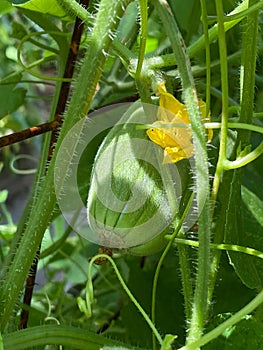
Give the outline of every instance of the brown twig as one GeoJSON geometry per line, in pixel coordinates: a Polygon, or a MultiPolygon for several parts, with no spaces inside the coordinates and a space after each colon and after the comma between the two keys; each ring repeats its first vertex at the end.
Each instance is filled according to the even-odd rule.
{"type": "MultiPolygon", "coordinates": [[[[33,293],[33,291],[35,284],[35,280],[37,269],[38,262],[40,254],[40,248],[37,252],[35,257],[30,268],[30,270],[27,277],[25,291],[23,300],[23,304],[26,305],[30,306],[33,293]]],[[[20,316],[20,322],[18,327],[19,329],[23,329],[27,328],[28,319],[29,315],[29,309],[26,309],[22,308],[20,316]]]]}
{"type": "MultiPolygon", "coordinates": [[[[62,116],[65,110],[66,105],[69,94],[70,88],[70,82],[63,81],[61,87],[59,98],[53,121],[42,124],[35,126],[7,135],[0,137],[0,148],[22,141],[47,132],[52,131],[51,144],[54,144],[56,140],[57,134],[56,132],[58,127],[62,122],[62,116]]],[[[80,42],[84,26],[84,24],[77,16],[75,23],[70,46],[64,73],[63,78],[72,79],[79,48],[80,42]]],[[[89,1],[85,0],[81,1],[82,6],[87,7],[89,1]]],[[[51,148],[53,149],[53,145],[51,148]]]]}
{"type": "Polygon", "coordinates": [[[7,135],[0,137],[0,148],[3,147],[8,146],[15,143],[20,142],[33,137],[53,130],[57,128],[60,124],[58,120],[53,120],[52,122],[48,122],[37,126],[33,126],[27,129],[7,135]]]}
{"type": "MultiPolygon", "coordinates": [[[[22,135],[31,135],[25,138],[35,136],[43,132],[52,131],[52,132],[49,150],[49,160],[52,158],[53,148],[57,138],[57,127],[62,124],[63,121],[62,116],[65,110],[70,90],[70,82],[62,82],[61,88],[54,119],[52,122],[39,125],[40,126],[33,127],[16,134],[20,134],[13,139],[17,140],[22,135]]],[[[84,26],[84,23],[78,18],[76,18],[74,29],[72,36],[71,43],[69,51],[63,78],[72,78],[77,57],[81,38],[84,26]]],[[[31,266],[26,282],[23,303],[26,305],[30,306],[34,288],[40,249],[40,247],[31,266]]],[[[19,329],[27,328],[29,313],[29,308],[21,310],[19,329]]],[[[89,2],[88,0],[79,1],[82,5],[87,7],[89,2]]],[[[0,139],[0,146],[1,144],[1,137],[0,139]]]]}
{"type": "MultiPolygon", "coordinates": [[[[84,24],[82,20],[77,17],[75,23],[73,32],[70,46],[64,74],[63,78],[67,78],[71,79],[73,76],[75,66],[79,49],[80,42],[82,34],[84,28],[84,24]]],[[[63,81],[61,87],[60,95],[55,113],[54,120],[58,122],[58,125],[61,125],[63,121],[63,114],[65,111],[68,98],[70,90],[70,82],[63,81]]],[[[57,127],[52,130],[49,154],[49,158],[51,158],[53,150],[54,145],[57,139],[57,127]]],[[[83,7],[88,7],[89,0],[83,0],[79,2],[83,7]]]]}

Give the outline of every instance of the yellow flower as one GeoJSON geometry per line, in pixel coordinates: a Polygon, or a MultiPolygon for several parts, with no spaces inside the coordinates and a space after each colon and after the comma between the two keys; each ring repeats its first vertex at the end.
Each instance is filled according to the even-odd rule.
{"type": "MultiPolygon", "coordinates": [[[[181,124],[180,127],[174,127],[152,128],[147,130],[148,137],[155,143],[161,146],[164,150],[164,163],[175,163],[183,159],[193,157],[194,151],[192,140],[192,130],[190,125],[190,121],[187,110],[185,105],[181,103],[172,95],[166,91],[165,83],[163,82],[158,85],[158,91],[160,95],[160,100],[158,114],[158,120],[153,124],[159,124],[176,123],[181,124]]],[[[209,118],[206,118],[206,104],[201,99],[199,102],[199,107],[203,122],[209,121],[209,118]]],[[[208,140],[212,140],[212,130],[208,130],[208,140]]]]}

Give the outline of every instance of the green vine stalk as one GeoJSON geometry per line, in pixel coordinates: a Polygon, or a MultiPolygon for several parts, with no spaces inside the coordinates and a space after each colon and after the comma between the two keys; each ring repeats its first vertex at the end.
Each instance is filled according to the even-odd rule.
{"type": "Polygon", "coordinates": [[[103,258],[108,260],[111,264],[118,279],[124,290],[130,299],[141,314],[151,329],[154,335],[158,341],[161,346],[163,345],[163,340],[160,334],[156,328],[154,324],[150,318],[133,295],[124,281],[113,259],[107,255],[103,254],[98,254],[92,258],[90,262],[88,270],[88,274],[89,278],[87,282],[87,291],[88,289],[87,296],[87,307],[90,308],[90,304],[93,300],[92,274],[92,268],[95,260],[99,258],[103,258]]]}
{"type": "Polygon", "coordinates": [[[75,84],[75,88],[66,114],[63,126],[60,132],[58,142],[48,169],[47,174],[42,183],[34,205],[34,209],[28,219],[25,230],[22,237],[11,265],[5,277],[1,282],[0,293],[0,329],[4,330],[11,312],[23,287],[23,284],[36,252],[42,240],[47,225],[50,221],[55,206],[56,200],[54,189],[54,171],[56,156],[59,147],[65,136],[74,124],[86,115],[88,111],[99,79],[106,59],[106,55],[108,51],[121,17],[129,1],[124,1],[113,2],[109,0],[101,1],[90,39],[86,54],[83,60],[80,72],[75,84]],[[111,13],[110,21],[108,14],[111,13]]]}
{"type": "Polygon", "coordinates": [[[43,325],[41,326],[37,326],[3,335],[3,344],[6,349],[18,350],[28,348],[32,349],[34,347],[39,346],[43,346],[47,344],[54,345],[61,345],[86,350],[87,348],[90,350],[98,350],[99,347],[106,346],[112,346],[119,347],[123,345],[122,343],[93,333],[86,330],[81,330],[79,328],[61,325],[43,325]]]}
{"type": "Polygon", "coordinates": [[[209,199],[209,187],[208,158],[206,148],[206,144],[199,110],[197,105],[198,100],[191,69],[189,58],[186,52],[185,46],[177,25],[169,7],[166,1],[156,1],[154,3],[159,12],[166,32],[171,42],[181,79],[183,88],[183,97],[185,101],[192,125],[195,151],[196,170],[196,188],[198,188],[197,198],[199,209],[199,240],[200,244],[198,262],[196,281],[192,310],[192,315],[190,321],[190,326],[187,343],[195,342],[201,335],[203,330],[207,309],[207,293],[209,281],[210,259],[210,228],[209,199]],[[203,208],[201,208],[201,202],[204,202],[203,208]]]}

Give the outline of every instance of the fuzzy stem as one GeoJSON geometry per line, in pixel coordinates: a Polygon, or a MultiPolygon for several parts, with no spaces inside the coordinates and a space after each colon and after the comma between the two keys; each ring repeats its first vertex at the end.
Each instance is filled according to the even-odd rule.
{"type": "MultiPolygon", "coordinates": [[[[173,234],[167,237],[169,241],[158,262],[155,272],[153,281],[152,296],[152,307],[151,312],[153,325],[155,323],[156,299],[157,287],[159,277],[164,260],[168,253],[170,249],[175,238],[180,235],[180,233],[182,226],[191,206],[193,199],[193,193],[189,199],[185,209],[181,217],[174,220],[174,225],[175,229],[173,234]]],[[[181,267],[182,271],[182,281],[184,293],[185,301],[185,310],[188,319],[190,316],[192,296],[193,294],[191,279],[191,271],[190,271],[188,255],[185,247],[178,247],[179,257],[181,267]]],[[[156,341],[154,336],[153,339],[153,350],[156,350],[156,341]]]]}
{"type": "Polygon", "coordinates": [[[140,43],[139,54],[136,72],[135,77],[135,79],[139,79],[140,77],[143,64],[146,46],[147,35],[148,25],[148,15],[147,0],[139,0],[140,10],[140,43]]]}
{"type": "Polygon", "coordinates": [[[74,14],[76,16],[80,18],[84,21],[88,21],[88,20],[91,16],[83,6],[76,1],[74,0],[57,0],[60,5],[65,11],[65,12],[71,16],[74,14]]]}
{"type": "Polygon", "coordinates": [[[206,117],[208,117],[210,109],[210,102],[211,98],[210,94],[211,78],[211,58],[210,51],[208,25],[207,14],[206,1],[204,0],[200,0],[201,6],[202,15],[203,29],[205,41],[206,55],[206,106],[206,117]]]}
{"type": "MultiPolygon", "coordinates": [[[[46,164],[49,150],[50,138],[50,134],[45,134],[38,166],[38,168],[33,187],[31,191],[30,196],[27,202],[26,206],[20,219],[18,224],[17,229],[15,236],[12,241],[8,255],[5,260],[4,264],[1,270],[0,277],[3,281],[6,273],[10,267],[16,253],[18,244],[22,237],[31,211],[36,199],[36,195],[38,192],[41,185],[41,181],[45,173],[46,169],[46,164]]],[[[60,94],[62,81],[57,81],[56,87],[52,104],[50,116],[50,122],[46,124],[50,124],[53,123],[57,124],[57,121],[54,122],[54,117],[58,100],[60,94]]],[[[66,62],[63,54],[66,50],[65,45],[68,49],[67,43],[58,42],[59,47],[62,55],[62,59],[60,61],[58,76],[62,78],[65,67],[66,62]]],[[[1,300],[1,293],[0,298],[1,300]]]]}
{"type": "MultiPolygon", "coordinates": [[[[241,106],[240,116],[239,123],[252,123],[253,115],[254,99],[255,79],[256,69],[257,47],[258,21],[259,10],[253,12],[248,15],[243,36],[242,51],[241,74],[240,78],[241,106]]],[[[249,144],[250,133],[248,130],[244,131],[239,130],[238,135],[239,140],[241,141],[242,147],[244,147],[249,144]]],[[[249,7],[254,5],[259,2],[255,0],[249,0],[249,7]]]]}
{"type": "Polygon", "coordinates": [[[183,94],[184,98],[190,118],[193,131],[193,136],[195,152],[196,169],[194,169],[196,176],[197,199],[199,215],[199,241],[200,247],[199,251],[195,293],[194,292],[193,309],[187,342],[190,343],[200,338],[203,330],[207,309],[207,293],[209,281],[210,259],[210,225],[209,202],[209,184],[208,161],[205,137],[198,105],[198,101],[192,74],[191,67],[184,43],[180,33],[176,22],[166,1],[154,0],[153,2],[155,5],[163,23],[166,32],[171,42],[180,74],[183,88],[183,94]]]}
{"type": "Polygon", "coordinates": [[[244,317],[249,314],[263,303],[263,291],[261,291],[254,299],[228,319],[224,322],[206,334],[197,341],[191,344],[182,347],[178,350],[195,350],[208,343],[219,336],[220,335],[228,328],[232,327],[233,326],[237,323],[244,317]]]}
{"type": "MultiPolygon", "coordinates": [[[[222,110],[221,133],[220,141],[219,156],[214,177],[211,196],[211,219],[213,219],[215,207],[219,189],[221,178],[224,168],[223,164],[226,159],[227,133],[228,127],[228,78],[227,55],[226,41],[224,24],[223,19],[224,14],[222,0],[216,0],[216,6],[218,25],[218,36],[220,56],[221,79],[222,93],[222,110]]],[[[215,282],[216,281],[217,271],[221,256],[221,252],[218,251],[213,254],[211,261],[211,265],[210,284],[208,292],[208,297],[210,302],[212,300],[215,282]]],[[[223,237],[223,230],[217,230],[214,238],[214,242],[222,241],[223,237]]]]}
{"type": "Polygon", "coordinates": [[[18,331],[3,335],[3,344],[5,349],[16,349],[16,350],[29,348],[32,349],[38,347],[44,348],[43,346],[48,344],[51,345],[62,345],[68,348],[96,350],[105,346],[114,347],[122,346],[123,344],[115,340],[107,338],[89,331],[74,327],[62,325],[42,325],[18,331]]]}
{"type": "Polygon", "coordinates": [[[140,8],[140,44],[139,53],[135,75],[135,81],[140,95],[141,101],[147,103],[151,103],[151,99],[150,90],[151,83],[150,79],[148,75],[148,70],[143,66],[145,54],[147,36],[148,24],[148,14],[147,1],[143,0],[139,0],[140,8]]]}
{"type": "Polygon", "coordinates": [[[211,198],[212,205],[211,210],[211,217],[213,216],[214,204],[216,200],[218,192],[221,177],[223,169],[223,164],[226,158],[227,135],[228,125],[228,76],[227,57],[226,42],[224,25],[223,18],[223,8],[221,0],[216,0],[216,5],[218,20],[218,28],[220,56],[221,79],[222,93],[222,111],[221,134],[220,142],[219,155],[213,185],[212,193],[211,198]]]}
{"type": "MultiPolygon", "coordinates": [[[[88,111],[99,79],[106,59],[106,53],[108,52],[112,39],[113,32],[117,29],[120,17],[129,1],[121,1],[101,0],[93,31],[90,40],[86,55],[83,61],[82,65],[69,106],[52,159],[40,190],[36,198],[33,210],[30,213],[25,231],[6,277],[1,283],[0,294],[0,330],[4,329],[21,290],[23,286],[24,280],[30,267],[36,252],[40,244],[46,228],[51,219],[51,216],[55,206],[56,198],[54,188],[54,170],[56,166],[56,157],[59,148],[64,138],[75,123],[85,116],[88,111]]],[[[72,157],[74,152],[74,145],[72,145],[73,152],[72,157]]]]}

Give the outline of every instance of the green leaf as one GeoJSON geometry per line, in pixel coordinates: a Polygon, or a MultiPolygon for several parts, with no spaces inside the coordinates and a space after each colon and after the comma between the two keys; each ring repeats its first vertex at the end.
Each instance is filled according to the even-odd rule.
{"type": "MultiPolygon", "coordinates": [[[[225,350],[233,350],[231,349],[240,350],[263,350],[263,326],[262,322],[259,322],[250,316],[247,316],[237,324],[225,330],[223,334],[219,337],[202,348],[202,349],[207,350],[212,350],[216,349],[225,350]]],[[[218,315],[215,323],[218,325],[224,320],[230,316],[229,314],[227,315],[218,315]]]]}
{"type": "Polygon", "coordinates": [[[42,345],[50,344],[59,345],[65,345],[66,349],[78,349],[99,350],[103,345],[116,346],[121,346],[122,344],[118,341],[104,337],[100,334],[96,334],[86,329],[85,330],[78,327],[59,325],[42,325],[40,326],[32,327],[3,335],[3,341],[5,349],[40,349],[47,349],[42,345]],[[43,346],[38,348],[37,346],[43,346]]]}
{"type": "MultiPolygon", "coordinates": [[[[17,229],[17,226],[11,223],[11,224],[4,225],[0,225],[0,230],[2,237],[3,237],[7,240],[13,238],[15,233],[17,229]]],[[[1,216],[0,218],[1,220],[1,216]]]]}
{"type": "Polygon", "coordinates": [[[12,5],[6,0],[2,0],[0,3],[0,14],[2,14],[7,13],[12,11],[13,9],[12,5]]]}
{"type": "Polygon", "coordinates": [[[161,350],[170,350],[172,349],[171,345],[172,347],[172,344],[176,338],[177,336],[172,335],[170,334],[166,334],[163,344],[161,348],[161,350]]]}
{"type": "Polygon", "coordinates": [[[168,0],[169,4],[173,12],[181,30],[185,33],[185,41],[188,42],[197,30],[198,27],[200,23],[200,16],[201,12],[200,7],[200,2],[198,1],[192,0],[188,0],[187,3],[187,12],[186,9],[186,5],[183,1],[177,0],[168,0]]]}
{"type": "MultiPolygon", "coordinates": [[[[263,203],[253,193],[244,187],[241,189],[239,171],[235,171],[234,170],[230,188],[230,198],[227,215],[225,229],[225,239],[226,243],[230,243],[252,248],[263,251],[263,229],[262,225],[263,203]]],[[[236,252],[228,252],[231,262],[237,274],[245,285],[251,288],[257,288],[261,289],[263,285],[263,261],[260,259],[236,252]]]]}
{"type": "Polygon", "coordinates": [[[17,110],[24,102],[26,91],[24,88],[17,88],[15,84],[14,86],[12,83],[12,85],[0,86],[0,94],[1,98],[0,111],[0,119],[13,112],[17,110]]]}
{"type": "MultiPolygon", "coordinates": [[[[263,158],[262,156],[257,159],[251,163],[246,166],[244,170],[243,184],[249,189],[253,192],[257,194],[258,197],[262,200],[263,200],[263,186],[259,186],[259,184],[263,183],[263,174],[262,170],[263,166],[263,158]]],[[[253,148],[254,148],[260,143],[262,138],[260,134],[260,137],[255,137],[254,135],[253,148]]]]}
{"type": "Polygon", "coordinates": [[[242,197],[244,204],[251,215],[262,227],[263,230],[263,201],[258,198],[255,194],[248,189],[246,187],[242,186],[242,197]]]}
{"type": "Polygon", "coordinates": [[[114,347],[110,346],[105,346],[107,347],[103,347],[102,350],[130,350],[131,348],[124,347],[120,347],[112,346],[114,347]]]}
{"type": "Polygon", "coordinates": [[[4,190],[0,191],[0,203],[4,203],[6,200],[8,196],[8,191],[7,190],[4,190]]]}
{"type": "MultiPolygon", "coordinates": [[[[157,49],[158,47],[158,40],[159,39],[155,38],[148,36],[147,39],[146,43],[146,47],[145,52],[148,53],[157,49]]],[[[140,43],[140,39],[138,36],[137,40],[138,46],[140,43]]]]}
{"type": "Polygon", "coordinates": [[[24,25],[18,22],[13,22],[12,25],[12,37],[19,40],[21,40],[29,33],[26,30],[24,25]]]}
{"type": "Polygon", "coordinates": [[[14,1],[10,0],[8,1],[12,3],[15,5],[17,5],[22,4],[27,2],[29,0],[12,0],[14,1]]]}
{"type": "Polygon", "coordinates": [[[13,4],[24,9],[51,15],[58,17],[63,20],[68,20],[70,19],[68,15],[64,10],[59,4],[58,1],[54,0],[31,0],[27,1],[23,0],[13,0],[13,4]]]}
{"type": "Polygon", "coordinates": [[[90,318],[92,316],[90,307],[87,307],[86,301],[80,297],[77,297],[76,301],[77,301],[78,306],[81,312],[83,312],[87,318],[90,318]]]}
{"type": "Polygon", "coordinates": [[[228,312],[233,313],[238,311],[253,299],[257,294],[255,290],[247,288],[241,280],[233,268],[229,263],[228,255],[224,252],[221,257],[219,271],[218,269],[217,281],[214,292],[214,299],[216,302],[213,306],[213,315],[221,314],[227,310],[228,312]]]}
{"type": "Polygon", "coordinates": [[[0,350],[4,350],[3,340],[2,337],[1,332],[0,334],[0,350]]]}

